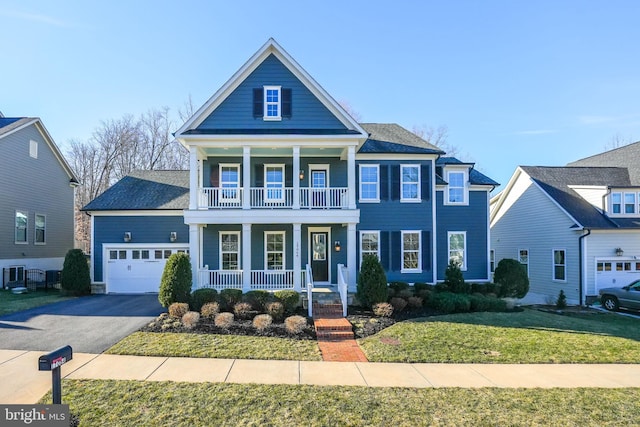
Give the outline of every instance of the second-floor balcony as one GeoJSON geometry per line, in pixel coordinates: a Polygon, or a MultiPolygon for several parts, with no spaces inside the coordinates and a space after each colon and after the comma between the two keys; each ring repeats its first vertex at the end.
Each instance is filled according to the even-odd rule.
{"type": "Polygon", "coordinates": [[[298,188],[297,192],[293,187],[252,187],[247,189],[240,187],[204,187],[199,190],[198,209],[347,209],[349,205],[349,189],[345,187],[313,188],[298,188]]]}

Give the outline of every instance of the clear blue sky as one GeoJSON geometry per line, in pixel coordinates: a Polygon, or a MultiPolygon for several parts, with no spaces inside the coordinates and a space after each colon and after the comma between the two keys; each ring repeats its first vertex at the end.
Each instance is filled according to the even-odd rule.
{"type": "Polygon", "coordinates": [[[346,1],[143,1],[0,1],[0,110],[7,116],[39,116],[62,149],[70,139],[87,140],[100,122],[168,105],[175,112],[191,96],[197,109],[270,37],[274,37],[336,100],[348,102],[364,122],[395,122],[409,129],[415,126],[448,126],[450,143],[459,148],[461,160],[476,162],[477,169],[505,185],[517,165],[559,165],[600,152],[615,134],[632,141],[640,140],[640,0],[553,1],[346,1]]]}

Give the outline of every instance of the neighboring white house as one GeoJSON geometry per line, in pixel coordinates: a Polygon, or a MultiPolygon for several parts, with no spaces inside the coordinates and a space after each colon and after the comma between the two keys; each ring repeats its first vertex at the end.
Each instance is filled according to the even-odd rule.
{"type": "Polygon", "coordinates": [[[502,192],[492,198],[490,219],[492,256],[496,266],[502,258],[518,259],[527,269],[530,282],[530,290],[523,303],[547,303],[556,301],[560,290],[564,291],[570,304],[589,304],[596,299],[600,288],[614,286],[623,286],[640,277],[640,183],[631,178],[633,174],[628,167],[602,166],[592,159],[592,166],[580,166],[554,167],[519,166],[502,192]]]}

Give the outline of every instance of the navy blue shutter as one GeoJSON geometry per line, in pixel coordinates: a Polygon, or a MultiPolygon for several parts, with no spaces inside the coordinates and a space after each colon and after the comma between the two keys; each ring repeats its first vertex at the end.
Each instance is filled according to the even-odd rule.
{"type": "Polygon", "coordinates": [[[422,237],[421,241],[422,247],[421,246],[422,254],[422,269],[430,271],[431,269],[431,248],[430,231],[422,231],[422,237]]]}
{"type": "Polygon", "coordinates": [[[400,165],[391,165],[391,200],[400,200],[400,165]]]}
{"type": "Polygon", "coordinates": [[[218,164],[212,164],[210,168],[210,183],[211,187],[219,187],[219,168],[218,164]]]}
{"type": "Polygon", "coordinates": [[[263,187],[264,183],[264,165],[260,164],[256,164],[258,165],[255,165],[255,187],[263,187]]]}
{"type": "Polygon", "coordinates": [[[400,231],[391,232],[391,261],[392,271],[400,271],[402,268],[402,241],[401,243],[402,236],[400,231]]]}
{"type": "Polygon", "coordinates": [[[289,188],[293,187],[293,172],[292,165],[285,165],[285,187],[289,187],[289,188]]]}
{"type": "Polygon", "coordinates": [[[356,201],[359,200],[359,195],[360,175],[359,171],[360,169],[360,165],[357,165],[356,174],[356,186],[355,191],[356,191],[355,195],[356,201]]]}
{"type": "Polygon", "coordinates": [[[385,271],[389,271],[390,262],[389,258],[390,252],[389,235],[389,231],[380,231],[380,239],[379,246],[380,252],[380,259],[382,266],[385,271]]]}
{"type": "Polygon", "coordinates": [[[264,97],[262,88],[253,88],[253,117],[264,117],[264,97]]]}
{"type": "Polygon", "coordinates": [[[421,198],[424,200],[429,200],[431,195],[430,174],[430,168],[426,165],[421,165],[421,198]]]}
{"type": "Polygon", "coordinates": [[[379,169],[380,173],[379,179],[380,193],[380,200],[389,200],[389,173],[388,171],[389,165],[380,165],[379,169]]]}
{"type": "Polygon", "coordinates": [[[289,88],[282,88],[281,91],[281,116],[285,118],[290,118],[292,115],[292,90],[289,88]]]}

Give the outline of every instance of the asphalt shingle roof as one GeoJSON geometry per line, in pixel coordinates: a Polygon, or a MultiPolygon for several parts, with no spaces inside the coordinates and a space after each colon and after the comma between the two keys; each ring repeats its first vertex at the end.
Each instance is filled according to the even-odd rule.
{"type": "Polygon", "coordinates": [[[155,170],[151,171],[136,171],[123,178],[85,206],[82,210],[87,211],[120,210],[145,210],[152,209],[165,210],[186,209],[189,205],[189,171],[183,170],[155,170]]]}
{"type": "Polygon", "coordinates": [[[600,210],[593,206],[569,186],[587,185],[600,186],[630,186],[628,169],[618,167],[555,167],[521,166],[522,170],[526,173],[554,200],[582,226],[588,228],[639,228],[640,224],[636,219],[613,219],[608,217],[600,210]]]}
{"type": "Polygon", "coordinates": [[[9,132],[17,128],[30,121],[34,120],[34,118],[22,117],[12,118],[4,117],[0,117],[0,138],[4,134],[9,132]]]}
{"type": "Polygon", "coordinates": [[[622,167],[627,168],[629,172],[630,184],[633,186],[640,186],[640,141],[592,156],[588,157],[569,163],[568,166],[583,166],[606,167],[622,167]]]}
{"type": "Polygon", "coordinates": [[[369,137],[361,147],[358,153],[393,153],[416,154],[445,154],[442,150],[436,146],[431,144],[399,125],[394,123],[390,124],[374,123],[360,123],[360,125],[365,131],[369,133],[369,137]]]}
{"type": "MultiPolygon", "coordinates": [[[[472,167],[469,172],[469,183],[473,185],[487,185],[496,186],[501,185],[487,176],[476,170],[472,167]]],[[[473,163],[465,163],[454,157],[439,157],[436,162],[436,166],[443,166],[452,164],[459,165],[469,165],[473,166],[473,163]]],[[[447,185],[447,183],[444,179],[444,177],[437,175],[436,185],[447,185]]]]}

